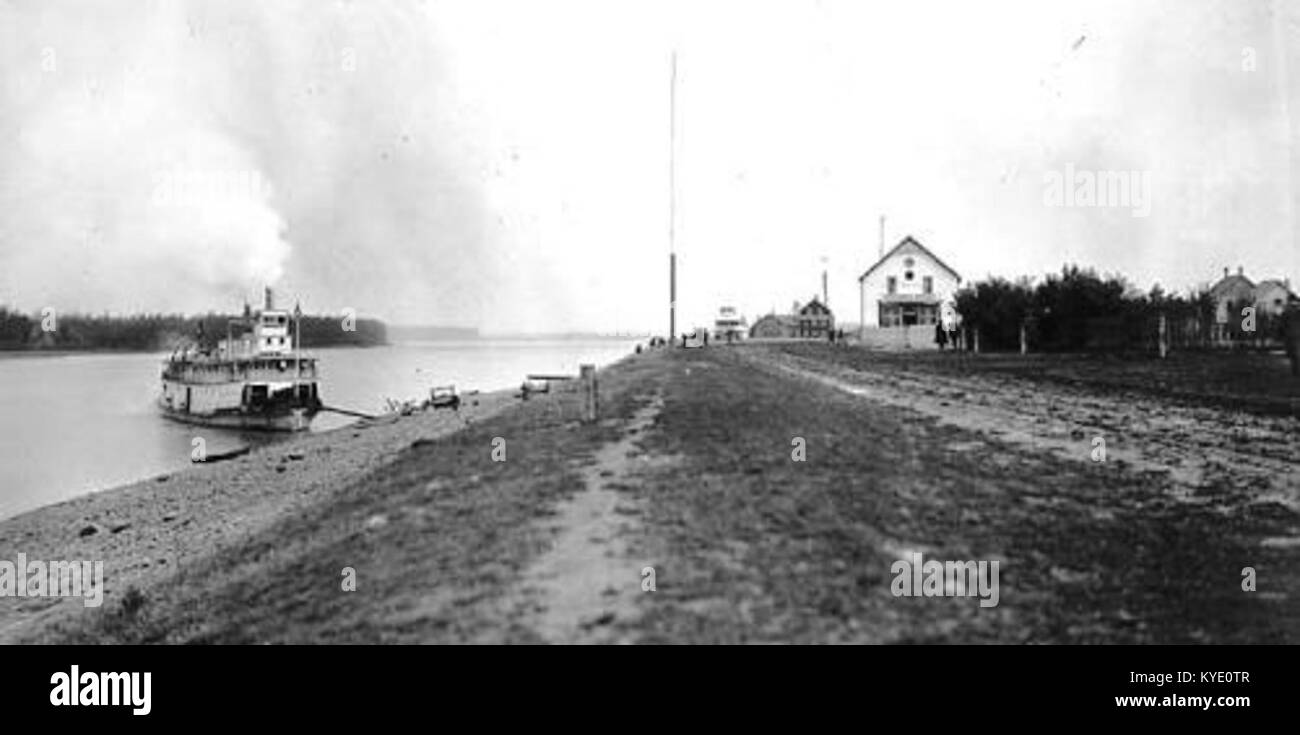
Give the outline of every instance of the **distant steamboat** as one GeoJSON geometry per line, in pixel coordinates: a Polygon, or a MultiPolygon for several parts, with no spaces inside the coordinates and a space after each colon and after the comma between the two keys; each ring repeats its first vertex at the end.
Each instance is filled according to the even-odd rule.
{"type": "MultiPolygon", "coordinates": [[[[244,318],[229,322],[226,338],[219,341],[214,350],[201,345],[187,345],[176,349],[164,363],[159,404],[165,416],[187,423],[228,428],[280,431],[298,431],[308,428],[313,417],[321,409],[316,358],[305,357],[290,341],[290,312],[274,309],[272,293],[267,289],[264,310],[254,313],[245,305],[244,318]]],[[[301,313],[296,309],[293,316],[300,319],[301,313]]]]}

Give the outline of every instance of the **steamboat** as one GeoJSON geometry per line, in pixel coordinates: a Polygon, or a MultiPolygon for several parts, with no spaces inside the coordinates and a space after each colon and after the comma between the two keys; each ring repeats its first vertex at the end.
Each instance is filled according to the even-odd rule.
{"type": "Polygon", "coordinates": [[[291,313],[274,308],[272,291],[267,288],[263,310],[255,313],[246,305],[243,318],[228,321],[226,337],[213,346],[206,345],[201,334],[197,344],[190,343],[177,347],[163,364],[159,405],[165,417],[191,424],[229,428],[277,431],[300,431],[308,428],[313,417],[321,408],[316,359],[303,355],[296,344],[301,313],[299,308],[293,312],[293,340],[290,335],[291,313]]]}

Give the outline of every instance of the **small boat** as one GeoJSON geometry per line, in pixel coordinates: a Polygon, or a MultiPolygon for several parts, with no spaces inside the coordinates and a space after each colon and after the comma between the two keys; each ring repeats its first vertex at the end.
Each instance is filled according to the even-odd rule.
{"type": "Polygon", "coordinates": [[[267,288],[264,310],[254,313],[245,305],[244,317],[228,322],[227,336],[212,349],[200,344],[189,344],[176,348],[164,363],[161,378],[160,408],[166,417],[189,424],[229,428],[277,431],[299,431],[309,428],[312,418],[323,407],[319,397],[317,361],[294,348],[290,339],[290,319],[300,320],[301,313],[275,309],[271,291],[267,288]]]}

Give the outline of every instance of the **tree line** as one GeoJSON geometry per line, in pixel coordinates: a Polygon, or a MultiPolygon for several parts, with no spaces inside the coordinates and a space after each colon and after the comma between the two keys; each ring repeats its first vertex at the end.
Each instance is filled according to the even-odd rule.
{"type": "Polygon", "coordinates": [[[1157,285],[1148,292],[1139,291],[1120,276],[1100,276],[1093,270],[1066,265],[1059,274],[1050,274],[1039,283],[1027,277],[1011,280],[995,277],[965,286],[957,292],[954,300],[965,330],[972,336],[978,331],[982,350],[1018,350],[1022,325],[1029,343],[1035,351],[1151,351],[1157,349],[1161,315],[1165,320],[1166,336],[1171,347],[1207,347],[1217,341],[1243,346],[1263,346],[1281,341],[1282,319],[1258,309],[1251,322],[1241,314],[1252,302],[1228,303],[1228,322],[1216,326],[1216,303],[1207,287],[1184,294],[1167,293],[1157,285]]]}
{"type": "MultiPolygon", "coordinates": [[[[125,316],[51,313],[30,315],[0,306],[0,350],[51,350],[166,351],[186,342],[194,342],[214,346],[217,340],[226,337],[229,322],[241,319],[241,315],[212,313],[194,316],[171,314],[144,314],[125,316]]],[[[322,315],[303,315],[301,322],[301,346],[305,348],[335,346],[374,346],[387,344],[387,327],[381,320],[322,315]]]]}

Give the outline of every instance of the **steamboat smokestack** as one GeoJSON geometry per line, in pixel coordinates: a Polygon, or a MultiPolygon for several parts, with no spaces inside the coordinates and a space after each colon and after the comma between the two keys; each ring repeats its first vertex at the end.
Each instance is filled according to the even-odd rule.
{"type": "Polygon", "coordinates": [[[273,293],[270,287],[265,287],[264,304],[264,310],[270,311],[274,309],[273,300],[273,293]]]}

